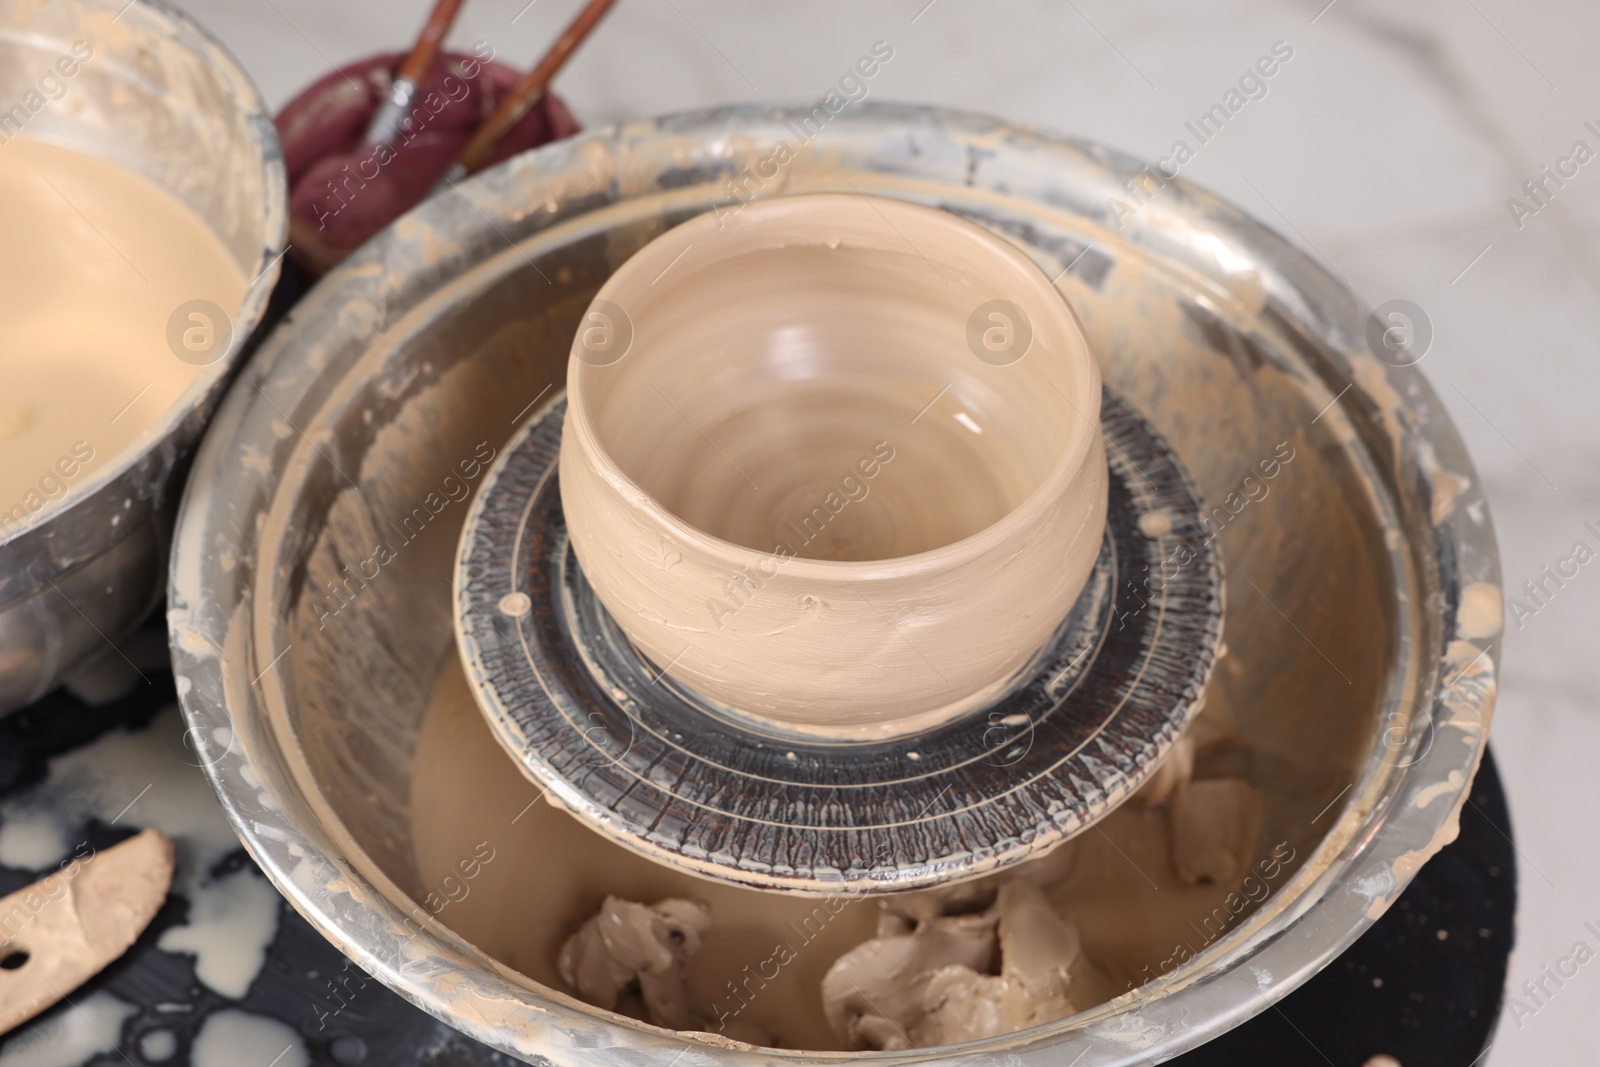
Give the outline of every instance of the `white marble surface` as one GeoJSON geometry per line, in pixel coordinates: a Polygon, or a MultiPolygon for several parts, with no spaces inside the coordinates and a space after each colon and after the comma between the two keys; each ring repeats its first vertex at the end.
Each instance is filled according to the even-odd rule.
{"type": "MultiPolygon", "coordinates": [[[[1332,264],[1369,303],[1405,297],[1428,310],[1438,336],[1423,366],[1466,437],[1493,504],[1508,592],[1563,556],[1600,514],[1599,361],[1593,357],[1600,326],[1600,158],[1588,164],[1519,230],[1505,201],[1580,138],[1600,150],[1584,121],[1600,122],[1600,69],[1591,54],[1600,33],[1600,7],[1575,0],[1419,0],[1403,5],[1373,0],[1147,2],[996,0],[715,4],[709,0],[624,0],[557,84],[585,124],[733,102],[815,100],[878,38],[892,43],[896,57],[870,85],[873,97],[980,110],[1096,139],[1153,160],[1274,41],[1287,41],[1295,56],[1183,173],[1228,197],[1332,264]]],[[[1600,683],[1590,674],[1600,622],[1600,562],[1586,567],[1535,616],[1510,623],[1493,737],[1516,820],[1522,898],[1511,991],[1565,955],[1600,916],[1600,853],[1594,846],[1600,806],[1600,683]]],[[[235,50],[275,107],[333,63],[409,42],[429,0],[179,0],[235,50]]],[[[1504,1016],[1489,1065],[1600,1063],[1600,961],[1590,961],[1536,1012],[1504,1016]]],[[[472,0],[453,40],[489,42],[510,62],[528,63],[579,6],[579,0],[472,0]]]]}

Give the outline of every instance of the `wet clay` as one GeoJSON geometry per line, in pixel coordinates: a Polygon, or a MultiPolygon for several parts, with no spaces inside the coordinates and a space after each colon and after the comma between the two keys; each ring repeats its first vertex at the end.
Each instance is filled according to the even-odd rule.
{"type": "Polygon", "coordinates": [[[606,282],[573,342],[559,485],[570,536],[587,579],[626,634],[681,684],[739,712],[823,736],[880,737],[926,728],[994,696],[1044,643],[1081,589],[1101,542],[1108,478],[1098,432],[1099,373],[1070,310],[1040,270],[1004,241],[947,212],[854,196],[805,196],[747,206],[731,221],[703,215],[651,242],[606,282]]]}
{"type": "MultiPolygon", "coordinates": [[[[70,494],[74,487],[133,443],[174,403],[204,367],[178,358],[168,342],[169,319],[187,302],[204,299],[231,313],[242,300],[247,280],[223,244],[193,212],[147,179],[99,158],[27,137],[16,137],[0,148],[0,353],[0,519],[16,520],[70,494]]],[[[184,319],[183,329],[205,326],[184,319]]]]}
{"type": "Polygon", "coordinates": [[[842,957],[824,979],[822,994],[831,1025],[853,1048],[893,1050],[958,1043],[1003,1034],[1063,1018],[1076,1012],[1069,994],[1075,985],[1081,993],[1095,980],[1094,965],[1082,955],[1079,932],[1055,913],[1038,884],[1020,877],[1002,884],[988,910],[975,914],[928,918],[911,926],[889,901],[880,919],[878,936],[842,957]]]}
{"type": "Polygon", "coordinates": [[[1245,778],[1234,776],[1249,755],[1222,709],[1197,717],[1153,777],[1093,834],[1081,835],[1041,859],[1002,875],[885,900],[876,936],[837,961],[824,979],[822,993],[830,1024],[851,1048],[893,1051],[978,1040],[1060,1019],[1160,975],[1219,936],[1245,909],[1271,891],[1262,874],[1282,875],[1282,852],[1254,871],[1261,826],[1260,794],[1245,778]],[[1166,958],[1136,966],[1133,945],[1182,913],[1189,930],[1178,932],[1166,958]],[[1197,901],[1188,891],[1206,887],[1233,887],[1216,906],[1185,911],[1197,901]],[[1112,896],[1100,897],[1108,870],[1121,873],[1130,897],[1121,907],[1112,896]],[[1142,886],[1167,896],[1152,914],[1142,886]]]}
{"type": "Polygon", "coordinates": [[[614,1011],[629,992],[639,993],[645,1019],[656,1025],[678,1029],[705,1030],[705,1023],[688,1008],[687,972],[712,924],[710,909],[701,902],[670,898],[647,906],[607,896],[598,912],[563,944],[558,962],[563,981],[586,1001],[614,1011]]]}
{"type": "Polygon", "coordinates": [[[999,876],[890,898],[808,898],[728,886],[655,864],[590,831],[543,796],[495,742],[471,697],[459,665],[450,657],[443,664],[421,724],[413,767],[412,833],[423,891],[413,914],[443,924],[528,979],[635,1018],[779,1047],[818,1050],[919,1047],[1007,1032],[1096,1006],[1168,971],[1222,936],[1288,877],[1294,849],[1270,849],[1228,820],[1235,806],[1213,804],[1211,785],[1230,798],[1254,790],[1239,776],[1238,740],[1221,705],[1210,705],[1190,728],[1176,781],[1156,780],[1097,827],[1042,858],[999,876]],[[1214,833],[1201,834],[1202,870],[1179,870],[1174,802],[1192,792],[1191,816],[1214,833]],[[1225,867],[1236,879],[1213,880],[1225,867]]]}

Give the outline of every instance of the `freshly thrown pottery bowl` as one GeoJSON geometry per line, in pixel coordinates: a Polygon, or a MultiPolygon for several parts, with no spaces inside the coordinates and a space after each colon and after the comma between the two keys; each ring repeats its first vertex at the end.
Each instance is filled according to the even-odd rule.
{"type": "Polygon", "coordinates": [[[1072,310],[1039,267],[1008,242],[951,213],[901,201],[845,194],[787,197],[700,215],[651,241],[602,285],[573,341],[559,470],[561,498],[573,548],[590,584],[628,638],[676,682],[739,716],[804,733],[852,740],[926,730],[1000,694],[1052,636],[1084,585],[1102,541],[1109,478],[1098,424],[1101,376],[1072,310]]]}

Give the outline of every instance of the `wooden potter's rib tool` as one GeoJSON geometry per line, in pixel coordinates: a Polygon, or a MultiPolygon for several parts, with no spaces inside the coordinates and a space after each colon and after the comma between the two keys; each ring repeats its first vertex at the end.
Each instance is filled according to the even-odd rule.
{"type": "Polygon", "coordinates": [[[53,874],[0,900],[0,981],[0,1033],[4,1033],[50,1007],[122,955],[142,933],[165,901],[173,873],[173,845],[159,830],[151,828],[101,853],[74,859],[53,874]]]}

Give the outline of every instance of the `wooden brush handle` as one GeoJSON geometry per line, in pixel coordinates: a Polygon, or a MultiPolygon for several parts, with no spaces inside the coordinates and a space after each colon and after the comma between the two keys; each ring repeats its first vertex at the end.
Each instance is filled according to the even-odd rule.
{"type": "Polygon", "coordinates": [[[458,159],[457,169],[470,174],[482,168],[493,155],[502,140],[543,96],[550,82],[613,4],[614,0],[590,0],[533,69],[526,74],[471,140],[458,159]]]}
{"type": "Polygon", "coordinates": [[[396,73],[396,80],[404,80],[418,85],[429,75],[436,61],[444,40],[448,33],[464,0],[438,0],[409,55],[396,73]]]}

